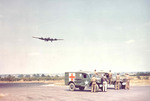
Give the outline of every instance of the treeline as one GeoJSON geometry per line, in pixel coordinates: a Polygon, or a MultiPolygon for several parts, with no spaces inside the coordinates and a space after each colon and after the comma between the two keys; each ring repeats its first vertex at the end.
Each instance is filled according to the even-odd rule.
{"type": "Polygon", "coordinates": [[[150,72],[137,72],[136,75],[132,75],[135,76],[139,79],[142,80],[149,80],[150,72]],[[143,76],[143,77],[142,78],[142,76],[143,76]]]}
{"type": "Polygon", "coordinates": [[[36,74],[32,75],[34,76],[26,75],[25,76],[22,74],[17,77],[13,76],[14,75],[9,75],[3,78],[0,76],[0,81],[21,81],[19,80],[28,81],[35,81],[48,80],[63,80],[64,78],[64,76],[57,76],[59,75],[51,76],[48,75],[46,77],[43,73],[42,75],[36,74]]]}
{"type": "Polygon", "coordinates": [[[137,72],[135,76],[150,76],[150,72],[137,72]]]}

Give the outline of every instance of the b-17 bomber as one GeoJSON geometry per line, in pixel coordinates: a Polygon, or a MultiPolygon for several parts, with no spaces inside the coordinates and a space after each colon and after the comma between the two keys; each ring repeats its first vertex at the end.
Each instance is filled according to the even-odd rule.
{"type": "Polygon", "coordinates": [[[52,41],[64,40],[62,39],[50,38],[51,37],[46,38],[40,37],[33,37],[35,36],[31,37],[34,38],[46,41],[48,42],[49,41],[53,42],[52,41]]]}

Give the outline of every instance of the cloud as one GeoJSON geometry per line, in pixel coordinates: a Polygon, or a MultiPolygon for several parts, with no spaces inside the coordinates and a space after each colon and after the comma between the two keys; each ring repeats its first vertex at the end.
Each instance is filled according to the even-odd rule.
{"type": "Polygon", "coordinates": [[[30,55],[28,56],[39,56],[41,54],[38,52],[33,52],[28,54],[30,55]]]}
{"type": "Polygon", "coordinates": [[[145,51],[150,52],[150,48],[149,50],[147,50],[145,51]]]}
{"type": "Polygon", "coordinates": [[[145,26],[149,26],[150,25],[150,21],[143,24],[145,26]]]}
{"type": "Polygon", "coordinates": [[[3,18],[3,15],[0,15],[0,18],[3,18]]]}
{"type": "Polygon", "coordinates": [[[115,29],[118,30],[122,30],[124,28],[120,26],[115,26],[115,29]]]}
{"type": "Polygon", "coordinates": [[[129,40],[124,43],[128,44],[131,44],[135,42],[135,40],[129,40]]]}

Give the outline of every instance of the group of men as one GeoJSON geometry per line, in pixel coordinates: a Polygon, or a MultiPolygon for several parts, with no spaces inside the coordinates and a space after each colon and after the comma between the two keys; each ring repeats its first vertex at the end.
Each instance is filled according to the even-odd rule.
{"type": "MultiPolygon", "coordinates": [[[[125,80],[126,84],[125,85],[125,89],[128,89],[129,91],[130,87],[130,78],[127,72],[125,75],[125,80]]],[[[120,88],[119,83],[120,85],[120,77],[119,73],[117,73],[116,78],[115,90],[119,90],[120,88]]]]}
{"type": "MultiPolygon", "coordinates": [[[[106,92],[107,90],[108,83],[110,86],[112,83],[112,74],[110,69],[108,75],[104,74],[102,74],[102,76],[101,80],[103,87],[103,91],[106,92]]],[[[91,80],[92,84],[91,88],[91,92],[96,92],[96,83],[97,85],[96,81],[97,82],[96,76],[99,74],[95,71],[97,70],[94,70],[94,74],[91,80]]],[[[120,88],[120,77],[119,73],[117,73],[116,78],[115,86],[115,90],[119,90],[120,88]]],[[[125,83],[126,81],[125,89],[128,89],[128,91],[130,87],[129,83],[130,85],[129,81],[130,83],[130,78],[128,74],[126,72],[125,77],[125,83]]]]}

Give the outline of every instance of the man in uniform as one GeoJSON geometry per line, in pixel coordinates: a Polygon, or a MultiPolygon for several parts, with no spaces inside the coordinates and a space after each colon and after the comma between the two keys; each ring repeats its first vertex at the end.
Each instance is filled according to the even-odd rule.
{"type": "Polygon", "coordinates": [[[91,80],[92,84],[91,92],[96,92],[96,82],[97,80],[94,74],[91,80]]]}
{"type": "Polygon", "coordinates": [[[126,72],[125,78],[126,82],[125,89],[128,89],[129,91],[130,87],[130,78],[128,74],[126,72]]]}
{"type": "Polygon", "coordinates": [[[117,72],[116,79],[115,90],[119,90],[120,78],[119,72],[118,74],[117,72]]]}
{"type": "Polygon", "coordinates": [[[102,88],[103,92],[105,92],[107,91],[107,83],[108,81],[106,75],[103,76],[103,73],[102,76],[101,80],[103,85],[103,90],[102,88]]]}
{"type": "Polygon", "coordinates": [[[95,68],[94,73],[95,76],[99,74],[97,73],[96,70],[95,68]]]}
{"type": "Polygon", "coordinates": [[[111,86],[112,78],[112,74],[110,69],[108,75],[109,83],[111,86]]]}

